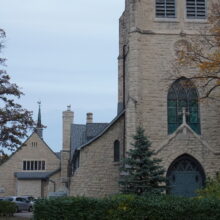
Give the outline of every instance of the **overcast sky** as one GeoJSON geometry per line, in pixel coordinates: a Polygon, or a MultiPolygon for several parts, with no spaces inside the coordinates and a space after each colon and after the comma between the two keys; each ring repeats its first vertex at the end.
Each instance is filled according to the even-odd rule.
{"type": "Polygon", "coordinates": [[[117,106],[117,71],[118,41],[118,20],[124,9],[124,0],[82,0],[78,1],[70,0],[1,0],[0,15],[0,27],[6,31],[7,37],[5,41],[6,47],[0,56],[7,57],[7,70],[11,77],[13,82],[17,83],[25,94],[20,101],[25,108],[34,111],[34,119],[36,119],[38,109],[37,102],[39,99],[42,103],[42,123],[47,126],[44,132],[44,139],[51,148],[55,151],[60,151],[62,146],[62,111],[66,110],[66,106],[70,104],[75,114],[74,123],[85,123],[87,112],[94,112],[94,122],[110,122],[116,114],[117,106]]]}

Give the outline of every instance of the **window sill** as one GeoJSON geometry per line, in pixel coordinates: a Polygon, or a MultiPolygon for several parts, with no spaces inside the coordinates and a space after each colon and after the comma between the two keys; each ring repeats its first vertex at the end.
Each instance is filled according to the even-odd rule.
{"type": "Polygon", "coordinates": [[[186,18],[185,17],[185,21],[189,23],[201,23],[205,24],[203,23],[208,24],[208,19],[207,18],[203,19],[196,19],[188,18],[190,19],[186,18]]]}
{"type": "Polygon", "coordinates": [[[154,22],[163,23],[179,23],[180,22],[179,19],[175,18],[161,18],[155,17],[154,20],[154,22]]]}

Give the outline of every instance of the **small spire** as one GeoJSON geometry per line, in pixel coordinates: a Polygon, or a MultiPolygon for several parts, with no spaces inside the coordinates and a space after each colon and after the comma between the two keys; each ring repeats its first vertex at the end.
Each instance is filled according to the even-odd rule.
{"type": "Polygon", "coordinates": [[[35,129],[35,131],[42,139],[43,137],[43,127],[45,126],[42,126],[41,119],[41,101],[36,102],[38,103],[39,107],[38,112],[38,116],[37,125],[35,129]]]}
{"type": "Polygon", "coordinates": [[[38,115],[37,128],[41,128],[42,127],[41,120],[41,101],[36,102],[38,103],[39,107],[38,111],[38,115]]]}

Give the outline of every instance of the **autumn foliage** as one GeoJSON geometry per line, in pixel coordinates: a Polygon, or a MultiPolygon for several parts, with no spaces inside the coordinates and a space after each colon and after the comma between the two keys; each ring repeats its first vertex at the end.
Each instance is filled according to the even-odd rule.
{"type": "Polygon", "coordinates": [[[206,89],[206,91],[203,98],[212,97],[213,92],[220,86],[220,1],[216,2],[218,3],[213,3],[211,10],[211,14],[208,18],[208,23],[197,35],[192,37],[188,37],[179,47],[177,62],[180,66],[190,66],[195,68],[199,70],[190,78],[199,81],[200,86],[206,89]]]}
{"type": "MultiPolygon", "coordinates": [[[[5,58],[0,58],[0,64],[2,68],[0,70],[0,154],[3,155],[6,149],[12,151],[16,150],[21,143],[21,139],[27,136],[27,131],[33,124],[32,116],[32,112],[25,110],[21,105],[17,103],[17,99],[19,99],[23,94],[19,88],[16,84],[10,82],[10,78],[5,69],[5,58]]],[[[5,32],[0,29],[0,51],[4,47],[3,40],[5,37],[5,32]]]]}

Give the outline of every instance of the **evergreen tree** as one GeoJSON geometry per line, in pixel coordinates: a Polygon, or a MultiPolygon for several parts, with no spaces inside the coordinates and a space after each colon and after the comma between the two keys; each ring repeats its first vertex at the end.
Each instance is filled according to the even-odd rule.
{"type": "MultiPolygon", "coordinates": [[[[30,127],[33,126],[32,112],[28,111],[15,101],[15,97],[17,99],[23,95],[19,88],[16,84],[10,82],[10,78],[5,69],[5,59],[0,57],[0,64],[3,68],[0,69],[0,154],[4,155],[5,149],[12,151],[15,151],[19,147],[21,143],[21,138],[27,137],[27,132],[30,127]]],[[[0,28],[0,51],[4,47],[2,39],[5,37],[5,32],[0,28]]]]}
{"type": "Polygon", "coordinates": [[[162,160],[152,157],[156,154],[150,148],[151,144],[147,138],[144,134],[144,128],[138,127],[136,135],[132,138],[134,138],[134,143],[132,144],[133,148],[127,153],[127,157],[123,161],[123,165],[121,168],[121,177],[119,183],[121,187],[121,193],[133,193],[138,195],[142,195],[148,193],[159,193],[165,190],[165,183],[164,170],[159,164],[162,160]]]}

